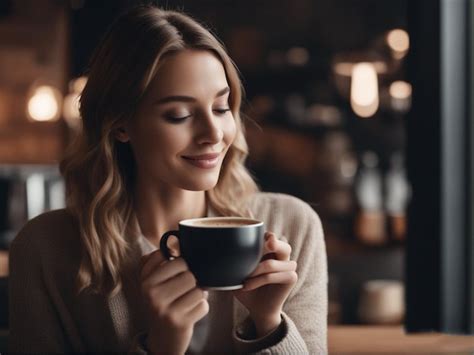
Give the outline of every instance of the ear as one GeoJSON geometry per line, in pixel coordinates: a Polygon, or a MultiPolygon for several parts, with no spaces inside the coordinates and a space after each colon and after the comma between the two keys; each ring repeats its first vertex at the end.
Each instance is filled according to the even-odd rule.
{"type": "Polygon", "coordinates": [[[125,143],[129,142],[130,139],[129,136],[124,127],[120,127],[115,130],[115,138],[119,141],[123,143],[125,143]]]}

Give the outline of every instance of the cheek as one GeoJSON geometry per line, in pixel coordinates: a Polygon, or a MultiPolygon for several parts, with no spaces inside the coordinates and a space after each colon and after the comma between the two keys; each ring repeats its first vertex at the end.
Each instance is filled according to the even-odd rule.
{"type": "Polygon", "coordinates": [[[145,127],[140,127],[140,129],[135,131],[132,138],[132,145],[138,154],[149,159],[156,160],[157,156],[166,156],[180,150],[183,143],[187,139],[183,135],[183,130],[177,129],[172,129],[175,127],[164,127],[158,124],[154,125],[150,124],[145,127]]]}
{"type": "Polygon", "coordinates": [[[234,119],[232,118],[227,121],[225,126],[224,127],[224,138],[227,144],[230,145],[232,144],[235,139],[237,133],[237,129],[236,124],[234,119]]]}

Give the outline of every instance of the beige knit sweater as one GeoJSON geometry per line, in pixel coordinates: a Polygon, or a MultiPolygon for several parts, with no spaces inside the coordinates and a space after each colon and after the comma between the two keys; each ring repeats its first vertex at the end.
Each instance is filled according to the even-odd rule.
{"type": "MultiPolygon", "coordinates": [[[[46,213],[30,221],[13,241],[10,251],[9,310],[10,324],[9,351],[16,352],[126,352],[145,353],[140,341],[148,328],[149,322],[140,293],[138,278],[139,257],[153,250],[154,246],[141,236],[134,242],[137,264],[125,273],[123,290],[110,299],[104,296],[84,293],[75,295],[74,284],[80,262],[78,227],[73,217],[65,209],[46,213]]],[[[249,206],[255,218],[265,221],[267,231],[272,231],[279,237],[284,236],[292,246],[292,259],[297,261],[298,281],[285,303],[281,326],[277,330],[263,338],[255,339],[255,331],[245,308],[228,292],[211,291],[209,295],[210,313],[195,325],[193,336],[187,353],[206,353],[313,354],[327,354],[327,265],[322,227],[319,218],[310,206],[295,197],[273,193],[257,193],[249,206]]],[[[210,209],[208,215],[216,215],[210,209]]]]}

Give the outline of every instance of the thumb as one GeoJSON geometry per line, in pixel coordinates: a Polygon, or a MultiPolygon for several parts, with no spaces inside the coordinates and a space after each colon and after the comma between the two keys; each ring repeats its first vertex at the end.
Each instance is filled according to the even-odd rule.
{"type": "Polygon", "coordinates": [[[151,254],[150,252],[150,254],[146,254],[141,256],[140,259],[140,268],[144,268],[143,267],[151,254]]]}

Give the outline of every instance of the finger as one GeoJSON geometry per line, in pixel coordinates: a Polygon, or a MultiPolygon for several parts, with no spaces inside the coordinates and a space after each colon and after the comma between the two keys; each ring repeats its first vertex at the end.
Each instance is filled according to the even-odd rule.
{"type": "Polygon", "coordinates": [[[275,253],[271,252],[272,253],[267,253],[262,256],[261,261],[262,262],[269,259],[277,259],[277,257],[275,253]]]}
{"type": "Polygon", "coordinates": [[[150,272],[154,270],[160,265],[166,262],[167,260],[160,250],[158,249],[153,252],[149,254],[142,256],[141,261],[140,259],[141,266],[140,277],[141,275],[141,280],[145,279],[150,273],[150,272]]]}
{"type": "Polygon", "coordinates": [[[173,260],[157,266],[146,274],[143,275],[142,281],[145,281],[151,285],[154,285],[162,283],[184,272],[189,270],[188,266],[184,259],[180,257],[173,260]]]}
{"type": "Polygon", "coordinates": [[[168,305],[170,304],[191,290],[196,287],[196,280],[193,274],[189,271],[186,271],[166,281],[159,287],[162,294],[161,296],[164,302],[168,305]]]}
{"type": "Polygon", "coordinates": [[[184,316],[187,320],[189,322],[193,324],[197,322],[208,314],[209,310],[209,304],[207,300],[203,299],[190,311],[184,316]]]}
{"type": "Polygon", "coordinates": [[[275,273],[265,274],[252,278],[248,279],[244,282],[244,286],[243,291],[249,291],[261,287],[268,284],[285,284],[294,285],[298,278],[296,271],[288,271],[286,272],[279,272],[275,273]]]}
{"type": "Polygon", "coordinates": [[[180,247],[178,238],[174,236],[171,236],[168,240],[168,241],[167,245],[170,253],[174,258],[179,257],[180,253],[180,247]]]}
{"type": "Polygon", "coordinates": [[[169,307],[172,308],[178,309],[185,313],[189,312],[204,299],[207,299],[208,295],[208,292],[203,290],[199,288],[195,288],[193,289],[174,301],[169,307]]]}
{"type": "Polygon", "coordinates": [[[292,248],[287,242],[277,239],[274,233],[268,232],[268,236],[265,242],[264,249],[264,257],[261,259],[264,260],[271,258],[281,260],[289,260],[291,255],[292,248]],[[272,253],[275,255],[266,255],[272,253]]]}
{"type": "Polygon", "coordinates": [[[274,259],[267,259],[269,260],[262,261],[253,272],[249,277],[254,277],[258,276],[262,274],[275,272],[294,271],[296,270],[297,265],[296,261],[282,261],[274,259]]]}
{"type": "Polygon", "coordinates": [[[277,237],[275,233],[271,231],[266,231],[265,234],[264,240],[266,241],[267,240],[272,236],[273,236],[277,239],[287,243],[288,241],[288,239],[284,236],[277,237]]]}
{"type": "Polygon", "coordinates": [[[140,263],[139,261],[140,269],[142,269],[145,264],[149,259],[150,257],[153,253],[152,251],[151,253],[142,255],[140,258],[140,263]]]}

